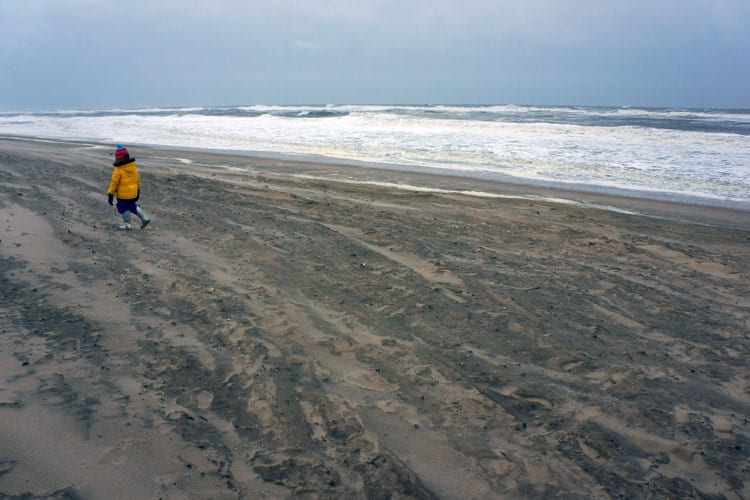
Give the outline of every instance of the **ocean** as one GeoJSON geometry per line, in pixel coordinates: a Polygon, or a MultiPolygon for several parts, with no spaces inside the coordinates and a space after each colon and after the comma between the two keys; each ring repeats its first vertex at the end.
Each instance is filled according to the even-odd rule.
{"type": "Polygon", "coordinates": [[[483,179],[714,205],[750,210],[750,110],[670,109],[614,107],[395,105],[331,105],[309,106],[255,105],[251,106],[65,111],[32,113],[18,112],[0,113],[0,134],[130,145],[148,145],[238,152],[265,156],[340,162],[401,170],[430,172],[483,179]]]}

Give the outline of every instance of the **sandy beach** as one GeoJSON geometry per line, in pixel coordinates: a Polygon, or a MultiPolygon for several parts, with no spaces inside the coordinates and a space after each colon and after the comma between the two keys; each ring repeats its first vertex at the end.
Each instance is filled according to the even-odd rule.
{"type": "Polygon", "coordinates": [[[114,147],[4,137],[0,145],[0,498],[137,498],[750,498],[750,212],[359,168],[228,155],[129,147],[142,174],[142,207],[154,220],[145,230],[117,231],[118,216],[106,199],[114,147]]]}

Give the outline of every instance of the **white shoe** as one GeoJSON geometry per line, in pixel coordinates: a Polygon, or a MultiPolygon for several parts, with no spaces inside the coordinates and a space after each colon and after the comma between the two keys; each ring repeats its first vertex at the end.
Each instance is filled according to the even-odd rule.
{"type": "Polygon", "coordinates": [[[129,223],[123,223],[118,226],[118,229],[123,230],[130,230],[132,229],[132,225],[129,223]]]}

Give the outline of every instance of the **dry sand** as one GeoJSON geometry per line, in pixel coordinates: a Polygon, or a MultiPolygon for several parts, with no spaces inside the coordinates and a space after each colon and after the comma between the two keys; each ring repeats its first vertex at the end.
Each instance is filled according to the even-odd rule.
{"type": "Polygon", "coordinates": [[[348,167],[131,147],[143,178],[142,205],[154,221],[146,230],[117,231],[117,214],[106,202],[113,148],[92,145],[0,138],[0,496],[71,498],[617,498],[750,498],[750,216],[745,212],[551,191],[348,167]],[[523,198],[492,198],[356,184],[353,179],[577,199],[632,211],[638,214],[523,198]]]}

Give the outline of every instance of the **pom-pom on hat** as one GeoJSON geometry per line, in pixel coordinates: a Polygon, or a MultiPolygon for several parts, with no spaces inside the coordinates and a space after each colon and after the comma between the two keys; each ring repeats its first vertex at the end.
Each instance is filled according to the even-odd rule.
{"type": "Polygon", "coordinates": [[[117,161],[129,158],[129,153],[127,149],[123,145],[119,144],[118,143],[115,153],[115,160],[117,161]]]}

